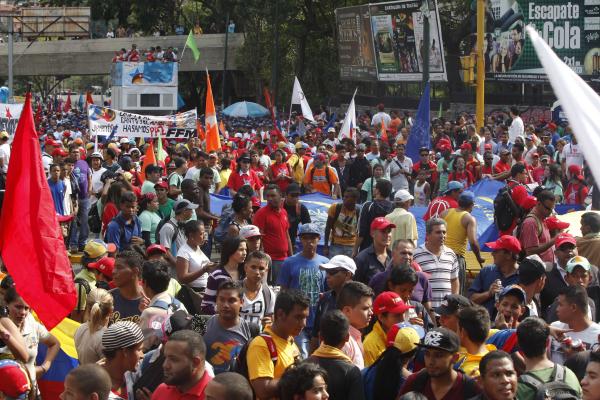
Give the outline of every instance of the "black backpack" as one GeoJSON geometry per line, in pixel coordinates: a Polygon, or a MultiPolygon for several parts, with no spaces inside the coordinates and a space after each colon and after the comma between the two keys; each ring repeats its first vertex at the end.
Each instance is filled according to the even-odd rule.
{"type": "Polygon", "coordinates": [[[515,219],[520,220],[524,214],[524,210],[513,201],[512,194],[512,189],[507,185],[499,190],[494,200],[494,221],[499,231],[505,231],[511,227],[515,219]]]}
{"type": "Polygon", "coordinates": [[[571,387],[565,382],[566,374],[566,369],[561,365],[555,363],[552,373],[548,382],[544,382],[532,373],[524,373],[519,377],[518,381],[535,390],[535,395],[534,400],[543,400],[547,399],[558,400],[575,400],[581,398],[575,389],[571,387]]]}
{"type": "Polygon", "coordinates": [[[259,325],[253,324],[249,324],[251,329],[251,334],[253,338],[243,345],[237,355],[233,359],[231,365],[231,370],[243,376],[247,379],[249,379],[247,356],[248,349],[252,340],[264,340],[267,345],[274,368],[278,361],[278,353],[273,338],[268,334],[263,332],[259,334],[257,329],[259,325]]]}
{"type": "Polygon", "coordinates": [[[100,217],[98,209],[97,204],[93,204],[90,209],[88,215],[88,222],[89,230],[94,233],[98,233],[97,234],[101,232],[102,224],[101,217],[100,217]]]}

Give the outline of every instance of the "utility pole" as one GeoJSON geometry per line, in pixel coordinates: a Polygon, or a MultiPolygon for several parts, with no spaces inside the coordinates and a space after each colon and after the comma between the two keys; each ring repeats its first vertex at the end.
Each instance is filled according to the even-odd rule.
{"type": "Polygon", "coordinates": [[[477,66],[476,89],[476,124],[477,130],[484,126],[484,108],[485,86],[485,61],[484,57],[485,29],[485,18],[486,0],[477,0],[477,66]]]}
{"type": "Polygon", "coordinates": [[[227,6],[226,22],[225,27],[225,47],[224,45],[225,50],[223,66],[222,89],[221,107],[224,109],[225,102],[226,82],[227,67],[228,51],[228,39],[230,19],[229,7],[227,6]]]}
{"type": "Polygon", "coordinates": [[[429,64],[430,54],[430,7],[429,0],[424,0],[421,7],[421,11],[423,18],[423,43],[421,51],[423,66],[423,75],[422,79],[423,83],[423,88],[429,82],[430,78],[430,66],[429,64]]]}
{"type": "Polygon", "coordinates": [[[13,51],[14,53],[13,44],[13,38],[14,40],[13,32],[14,28],[13,27],[13,17],[14,16],[10,15],[7,17],[8,21],[8,84],[9,92],[8,103],[12,103],[14,98],[13,91],[14,82],[13,81],[13,51]]]}

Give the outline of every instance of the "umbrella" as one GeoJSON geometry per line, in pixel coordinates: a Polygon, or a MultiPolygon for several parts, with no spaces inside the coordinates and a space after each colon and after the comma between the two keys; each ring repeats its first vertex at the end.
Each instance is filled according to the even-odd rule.
{"type": "Polygon", "coordinates": [[[229,117],[244,118],[250,117],[255,118],[264,117],[269,115],[269,110],[259,104],[251,102],[242,101],[233,104],[229,106],[223,110],[223,114],[229,117]]]}

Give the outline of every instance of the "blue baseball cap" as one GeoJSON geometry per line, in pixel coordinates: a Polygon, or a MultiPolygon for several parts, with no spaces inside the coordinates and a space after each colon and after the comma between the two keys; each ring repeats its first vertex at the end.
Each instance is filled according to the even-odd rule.
{"type": "Polygon", "coordinates": [[[321,230],[320,230],[318,225],[314,223],[309,223],[305,224],[301,224],[298,235],[300,236],[305,235],[317,235],[321,236],[321,230]]]}
{"type": "Polygon", "coordinates": [[[475,194],[471,191],[464,191],[460,194],[459,199],[459,201],[468,201],[472,203],[474,202],[475,198],[475,194]]]}
{"type": "Polygon", "coordinates": [[[507,286],[503,288],[499,295],[499,299],[500,299],[509,294],[511,294],[515,295],[524,303],[526,300],[526,294],[524,290],[519,286],[515,284],[512,284],[507,286]]]}
{"type": "Polygon", "coordinates": [[[447,188],[444,192],[444,194],[454,190],[462,190],[464,187],[462,183],[457,181],[452,181],[448,182],[447,188]]]}

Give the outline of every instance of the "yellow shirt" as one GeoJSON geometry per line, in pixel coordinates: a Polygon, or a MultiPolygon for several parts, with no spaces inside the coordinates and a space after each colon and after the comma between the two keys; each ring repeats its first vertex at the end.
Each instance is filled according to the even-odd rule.
{"type": "Polygon", "coordinates": [[[228,185],[227,184],[230,176],[232,172],[230,168],[225,170],[221,170],[219,173],[220,181],[216,190],[217,193],[223,188],[228,185]]]}
{"type": "Polygon", "coordinates": [[[355,242],[358,222],[358,214],[356,208],[351,212],[343,208],[343,203],[338,203],[330,206],[328,210],[328,217],[334,218],[338,207],[342,207],[338,217],[333,223],[331,234],[331,241],[333,244],[345,246],[353,246],[355,242]]]}
{"type": "Polygon", "coordinates": [[[363,341],[365,367],[368,367],[374,363],[380,355],[384,352],[386,348],[387,336],[378,320],[375,324],[372,331],[366,336],[364,342],[363,341]]]}
{"type": "Polygon", "coordinates": [[[292,171],[292,176],[295,182],[302,185],[304,177],[304,163],[303,158],[293,153],[287,161],[287,162],[290,167],[292,171]]]}
{"type": "Polygon", "coordinates": [[[285,339],[278,336],[271,331],[270,327],[266,327],[264,332],[272,336],[277,351],[278,359],[274,367],[266,342],[263,337],[258,336],[253,339],[248,347],[247,356],[248,372],[250,381],[260,378],[269,378],[273,379],[280,378],[286,369],[288,367],[294,363],[295,358],[300,355],[300,351],[294,342],[293,338],[285,339]]]}
{"type": "Polygon", "coordinates": [[[463,256],[466,254],[467,246],[467,229],[462,225],[461,220],[464,215],[468,213],[468,211],[459,211],[456,209],[450,209],[444,218],[447,224],[447,234],[445,244],[457,254],[463,256]]]}
{"type": "Polygon", "coordinates": [[[416,220],[413,214],[406,210],[400,207],[393,209],[392,213],[386,215],[385,218],[397,226],[392,231],[392,239],[391,243],[393,243],[397,240],[401,239],[408,240],[412,240],[415,244],[418,239],[418,234],[416,220]]]}
{"type": "Polygon", "coordinates": [[[485,344],[486,350],[478,354],[474,354],[466,353],[463,357],[459,358],[459,360],[456,364],[460,370],[461,370],[468,376],[473,378],[480,375],[479,364],[482,358],[488,353],[498,349],[492,344],[485,344]]]}

